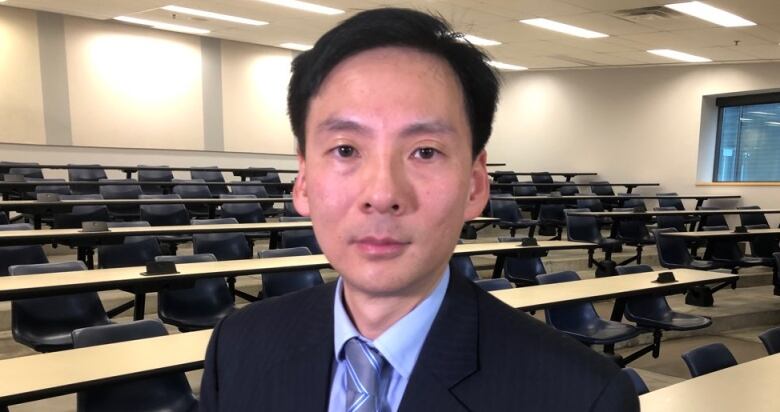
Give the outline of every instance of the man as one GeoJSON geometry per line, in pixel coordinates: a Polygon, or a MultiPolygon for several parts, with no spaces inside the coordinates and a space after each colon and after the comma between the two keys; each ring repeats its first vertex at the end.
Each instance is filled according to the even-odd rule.
{"type": "Polygon", "coordinates": [[[512,410],[543,411],[638,411],[637,398],[630,383],[610,361],[532,318],[501,303],[447,266],[464,221],[480,215],[489,195],[484,146],[490,134],[499,85],[482,52],[459,38],[445,22],[420,12],[398,9],[379,9],[359,13],[324,35],[311,50],[295,58],[288,99],[289,116],[298,142],[299,172],[293,194],[296,210],[310,216],[321,248],[341,277],[337,282],[254,304],[226,318],[215,330],[207,354],[201,397],[203,411],[489,411],[512,410]]]}

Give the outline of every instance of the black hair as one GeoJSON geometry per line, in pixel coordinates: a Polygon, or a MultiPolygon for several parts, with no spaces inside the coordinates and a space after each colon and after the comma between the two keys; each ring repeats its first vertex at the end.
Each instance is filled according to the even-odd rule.
{"type": "Polygon", "coordinates": [[[432,54],[445,60],[457,75],[464,97],[464,105],[472,135],[472,154],[475,158],[484,148],[490,135],[499,92],[499,80],[493,69],[487,64],[488,58],[481,50],[463,39],[463,35],[455,32],[445,20],[419,11],[397,8],[380,8],[361,12],[344,21],[321,37],[311,49],[298,55],[293,61],[288,93],[288,112],[293,132],[297,140],[300,153],[305,155],[305,125],[311,98],[316,95],[328,74],[342,61],[361,52],[377,48],[391,46],[408,47],[432,54]]]}

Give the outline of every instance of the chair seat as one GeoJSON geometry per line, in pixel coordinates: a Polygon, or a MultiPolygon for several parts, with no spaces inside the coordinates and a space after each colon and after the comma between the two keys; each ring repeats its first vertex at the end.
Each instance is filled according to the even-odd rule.
{"type": "Polygon", "coordinates": [[[647,235],[637,239],[627,239],[625,238],[621,239],[624,244],[631,246],[644,245],[649,245],[657,243],[655,239],[652,235],[647,235]]]}
{"type": "Polygon", "coordinates": [[[50,352],[64,350],[73,348],[73,342],[71,334],[72,330],[86,326],[96,326],[109,323],[104,323],[104,321],[98,321],[93,325],[58,325],[57,327],[47,328],[47,330],[33,330],[27,329],[21,330],[17,329],[13,331],[14,340],[30,347],[39,352],[50,352]]]}
{"type": "Polygon", "coordinates": [[[611,344],[627,340],[638,336],[640,332],[636,327],[617,322],[602,319],[598,319],[596,322],[580,328],[575,327],[562,331],[565,333],[586,344],[611,344]]]}
{"type": "Polygon", "coordinates": [[[234,307],[228,307],[215,313],[206,314],[196,313],[189,314],[186,316],[179,317],[174,314],[159,313],[158,315],[163,322],[177,327],[184,331],[192,331],[212,328],[223,318],[233,313],[237,309],[234,307]]]}
{"type": "MultiPolygon", "coordinates": [[[[703,260],[693,260],[688,267],[692,269],[701,270],[711,270],[721,268],[724,266],[720,262],[703,260]]],[[[680,267],[685,267],[684,265],[680,267]]]]}
{"type": "Polygon", "coordinates": [[[657,319],[648,317],[636,316],[626,312],[626,318],[631,321],[637,323],[639,327],[656,328],[666,330],[675,330],[682,331],[700,329],[710,326],[712,322],[710,318],[678,312],[671,311],[664,313],[662,317],[657,319]]]}
{"type": "Polygon", "coordinates": [[[528,228],[537,225],[538,221],[530,219],[521,219],[515,222],[505,221],[501,221],[497,224],[501,229],[520,228],[528,228]]]}
{"type": "Polygon", "coordinates": [[[191,242],[192,240],[192,236],[190,235],[158,235],[160,236],[156,236],[159,241],[164,242],[173,242],[178,243],[191,242]]]}
{"type": "Polygon", "coordinates": [[[622,251],[622,243],[620,240],[612,238],[603,238],[598,241],[598,245],[605,251],[614,252],[618,252],[622,251]]]}

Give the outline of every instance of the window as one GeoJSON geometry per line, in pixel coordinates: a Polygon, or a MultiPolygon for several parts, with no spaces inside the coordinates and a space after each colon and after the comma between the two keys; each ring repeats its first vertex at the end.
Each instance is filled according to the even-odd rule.
{"type": "Polygon", "coordinates": [[[721,182],[780,181],[780,93],[770,93],[757,95],[722,97],[716,100],[719,112],[714,176],[712,181],[721,182]]]}

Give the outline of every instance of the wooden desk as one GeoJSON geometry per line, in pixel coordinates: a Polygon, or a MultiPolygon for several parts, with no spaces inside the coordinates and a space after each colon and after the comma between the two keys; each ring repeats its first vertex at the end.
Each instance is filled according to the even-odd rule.
{"type": "Polygon", "coordinates": [[[704,200],[717,199],[738,199],[742,197],[738,195],[683,195],[669,196],[647,195],[634,195],[626,196],[616,195],[612,196],[602,195],[587,195],[565,196],[494,196],[490,199],[506,199],[532,203],[566,203],[578,200],[614,200],[623,201],[631,199],[677,199],[682,200],[695,199],[697,208],[703,205],[704,200]]]}
{"type": "Polygon", "coordinates": [[[486,163],[486,166],[489,167],[499,167],[506,166],[506,163],[486,163]]]}
{"type": "MultiPolygon", "coordinates": [[[[113,170],[120,170],[126,173],[127,178],[130,178],[132,174],[140,170],[159,170],[182,171],[211,171],[230,172],[239,177],[240,173],[246,176],[263,176],[269,172],[281,173],[284,174],[297,173],[299,170],[291,169],[257,168],[251,167],[244,168],[198,167],[181,167],[151,166],[93,165],[59,164],[23,164],[13,164],[1,165],[5,169],[18,167],[48,169],[58,169],[62,170],[73,169],[113,170]]],[[[1,173],[7,173],[6,170],[1,173]]]]}
{"type": "MultiPolygon", "coordinates": [[[[202,367],[210,331],[202,331],[45,354],[39,354],[0,361],[0,404],[15,404],[73,392],[105,383],[152,375],[161,372],[184,371],[202,367]]],[[[495,296],[506,303],[520,309],[530,310],[568,303],[637,295],[647,293],[667,294],[688,286],[726,280],[735,275],[710,272],[679,270],[674,272],[680,282],[675,285],[650,283],[657,273],[652,273],[584,280],[575,282],[538,286],[491,292],[495,296]]],[[[775,364],[766,369],[773,372],[779,366],[775,364]]],[[[669,410],[691,410],[682,408],[669,410]]],[[[780,376],[775,373],[770,376],[780,376]]]]}
{"type": "Polygon", "coordinates": [[[523,186],[546,187],[553,187],[557,188],[563,186],[576,186],[581,187],[604,186],[622,186],[626,187],[628,193],[632,193],[634,188],[642,186],[660,186],[660,183],[612,183],[604,182],[582,183],[544,183],[522,182],[501,183],[491,182],[491,187],[506,187],[523,186]]]}
{"type": "Polygon", "coordinates": [[[573,177],[580,176],[597,176],[599,173],[591,172],[520,172],[498,171],[490,172],[488,174],[493,177],[500,175],[528,176],[546,174],[553,176],[562,176],[566,178],[565,182],[570,182],[573,177]]]}
{"type": "Polygon", "coordinates": [[[733,412],[737,411],[762,412],[776,412],[780,407],[780,392],[776,391],[780,384],[780,354],[775,354],[675,384],[640,396],[641,412],[671,412],[675,411],[696,412],[733,412]]]}
{"type": "Polygon", "coordinates": [[[177,204],[190,205],[194,204],[205,205],[209,206],[209,218],[216,218],[216,207],[225,204],[293,202],[291,197],[283,197],[279,198],[195,198],[173,199],[86,199],[53,201],[19,200],[4,201],[0,202],[0,210],[31,214],[33,218],[34,229],[42,228],[42,219],[44,215],[55,213],[64,213],[70,211],[74,206],[115,205],[142,205],[177,204]]]}
{"type": "Polygon", "coordinates": [[[57,396],[107,383],[145,377],[166,372],[181,372],[203,368],[205,352],[212,330],[199,331],[137,340],[14,358],[0,361],[0,405],[13,404],[57,396]]]}
{"type": "Polygon", "coordinates": [[[780,228],[775,228],[771,229],[751,229],[743,233],[739,233],[731,230],[711,231],[681,232],[662,233],[661,235],[665,236],[682,237],[688,239],[703,239],[707,240],[712,239],[747,239],[758,236],[776,236],[780,237],[780,228]]]}
{"type": "MultiPolygon", "coordinates": [[[[569,214],[575,216],[589,216],[599,218],[608,217],[616,221],[622,220],[635,219],[649,220],[653,216],[685,216],[694,215],[699,216],[739,214],[775,214],[780,213],[780,209],[729,209],[707,210],[700,210],[672,210],[635,212],[616,212],[612,211],[598,212],[570,212],[569,214]]],[[[694,231],[696,222],[690,224],[690,231],[694,231]]]]}

